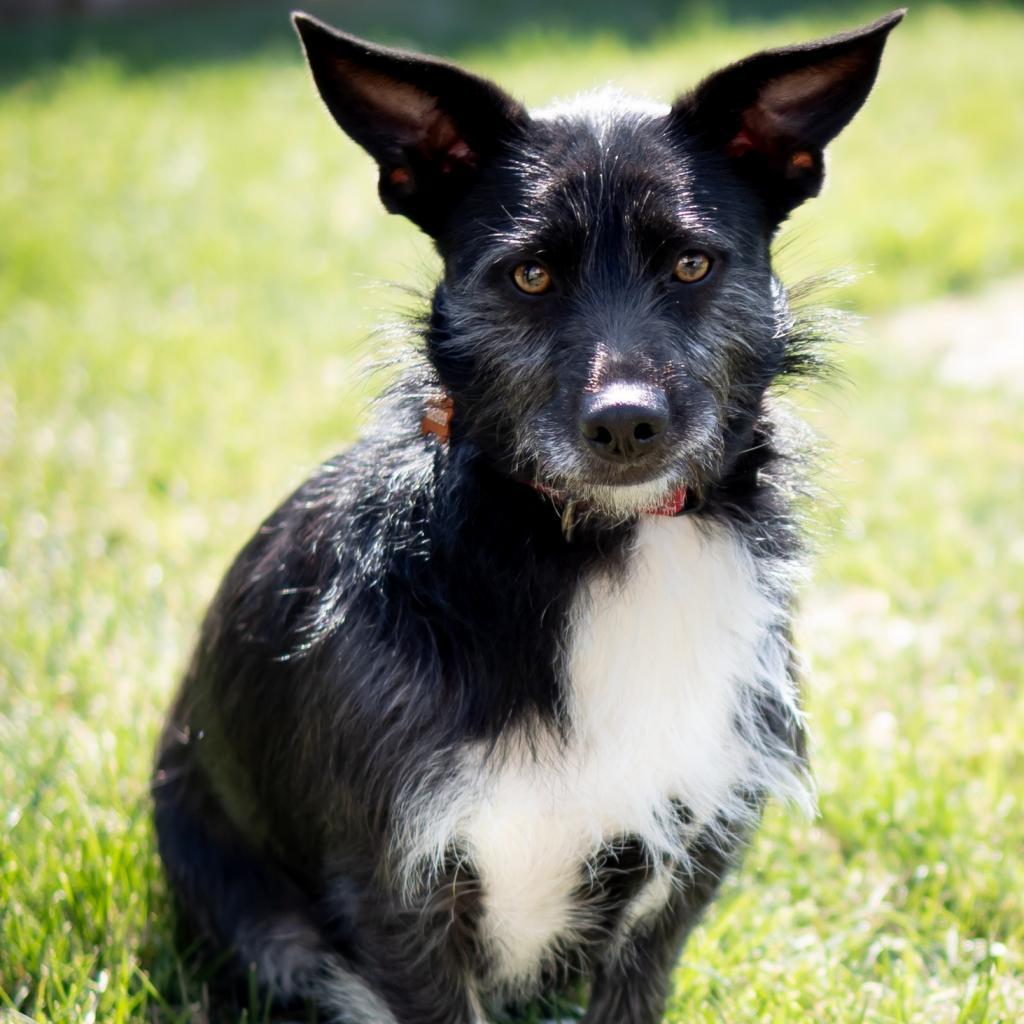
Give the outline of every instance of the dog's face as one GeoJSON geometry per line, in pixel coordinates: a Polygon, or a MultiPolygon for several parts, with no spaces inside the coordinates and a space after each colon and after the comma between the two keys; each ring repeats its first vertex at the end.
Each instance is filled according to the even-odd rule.
{"type": "Polygon", "coordinates": [[[381,198],[390,210],[405,214],[433,237],[446,264],[428,343],[430,357],[454,402],[453,438],[471,438],[508,472],[613,515],[633,515],[685,487],[699,492],[721,476],[749,436],[766,389],[786,363],[785,309],[768,260],[771,237],[788,212],[822,187],[824,147],[860,109],[874,81],[886,37],[903,15],[898,12],[864,29],[815,44],[761,53],[717,73],[668,108],[637,104],[608,94],[531,115],[496,86],[443,62],[371,46],[300,15],[295,18],[320,92],[338,123],[379,161],[381,198]]]}
{"type": "Polygon", "coordinates": [[[611,512],[629,513],[655,504],[678,486],[698,488],[720,471],[729,418],[755,401],[780,364],[782,339],[774,337],[772,282],[768,258],[769,232],[754,195],[724,171],[724,159],[693,147],[664,110],[639,108],[599,94],[589,110],[583,105],[534,116],[509,156],[487,173],[459,210],[445,238],[447,333],[434,344],[435,359],[454,385],[457,407],[469,406],[471,428],[504,443],[515,468],[557,491],[611,512]]]}

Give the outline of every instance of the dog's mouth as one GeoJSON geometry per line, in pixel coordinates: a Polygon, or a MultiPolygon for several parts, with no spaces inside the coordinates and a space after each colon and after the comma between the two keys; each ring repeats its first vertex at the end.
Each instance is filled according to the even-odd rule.
{"type": "Polygon", "coordinates": [[[686,486],[664,475],[646,482],[633,484],[589,484],[576,481],[557,485],[535,481],[531,486],[547,496],[563,510],[571,506],[577,514],[599,515],[617,520],[626,520],[644,515],[676,516],[685,509],[688,494],[686,486]]]}

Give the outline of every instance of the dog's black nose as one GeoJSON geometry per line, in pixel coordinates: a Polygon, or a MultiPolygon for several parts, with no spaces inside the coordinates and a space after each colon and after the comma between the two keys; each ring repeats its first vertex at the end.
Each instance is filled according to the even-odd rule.
{"type": "Polygon", "coordinates": [[[634,461],[644,456],[660,444],[669,421],[667,397],[661,389],[645,385],[617,383],[584,397],[581,408],[580,425],[581,432],[595,453],[608,460],[621,463],[634,461]]]}

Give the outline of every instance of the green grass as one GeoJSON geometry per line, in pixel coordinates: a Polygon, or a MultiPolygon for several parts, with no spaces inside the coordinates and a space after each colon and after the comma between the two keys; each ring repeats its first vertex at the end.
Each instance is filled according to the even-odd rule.
{"type": "MultiPolygon", "coordinates": [[[[232,16],[216,12],[148,22],[4,31],[0,101],[0,1006],[52,1022],[188,1021],[201,987],[174,959],[168,902],[153,849],[146,784],[152,740],[204,606],[228,560],[265,512],[316,461],[353,435],[367,390],[358,377],[372,323],[406,301],[379,281],[429,283],[435,260],[410,228],[377,209],[370,163],[331,131],[283,28],[228,30],[232,16]]],[[[1018,396],[940,385],[926,363],[870,342],[841,356],[851,384],[804,400],[816,425],[834,441],[821,524],[823,554],[800,633],[813,667],[810,701],[823,815],[811,824],[775,808],[739,876],[686,950],[670,1022],[1008,1022],[1024,1019],[1024,706],[1021,699],[1024,441],[1018,396]]],[[[896,34],[877,92],[864,115],[834,148],[831,188],[797,218],[781,256],[789,276],[839,265],[868,271],[841,298],[867,314],[955,289],[970,289],[1024,266],[1024,12],[1010,7],[920,7],[896,34]]],[[[817,12],[762,22],[744,12],[729,29],[707,11],[687,20],[641,5],[633,22],[600,3],[591,19],[518,29],[507,15],[462,23],[450,2],[429,18],[363,14],[356,25],[441,44],[534,102],[610,80],[663,97],[714,65],[758,46],[808,35],[856,19],[817,12]]]]}

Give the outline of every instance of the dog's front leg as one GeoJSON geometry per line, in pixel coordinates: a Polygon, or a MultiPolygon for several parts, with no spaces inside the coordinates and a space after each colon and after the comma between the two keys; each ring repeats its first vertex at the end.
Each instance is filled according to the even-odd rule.
{"type": "Polygon", "coordinates": [[[633,937],[631,948],[619,953],[614,961],[599,966],[595,973],[590,1004],[581,1024],[657,1024],[661,1021],[670,988],[671,972],[689,929],[680,928],[675,921],[670,921],[666,912],[633,937]]]}
{"type": "Polygon", "coordinates": [[[351,976],[341,974],[329,978],[319,997],[320,1007],[330,1010],[340,1024],[483,1024],[466,985],[444,965],[428,955],[399,944],[385,956],[371,955],[367,949],[361,950],[361,978],[355,981],[351,976]]]}
{"type": "MultiPolygon", "coordinates": [[[[396,895],[369,888],[361,889],[340,878],[334,885],[334,940],[357,967],[363,984],[374,995],[374,1004],[364,1007],[358,998],[353,1000],[343,985],[335,998],[325,1002],[342,1024],[483,1024],[470,980],[471,971],[453,908],[439,897],[414,909],[404,905],[396,895]]],[[[449,897],[457,888],[450,886],[442,894],[449,897]]]]}
{"type": "Polygon", "coordinates": [[[722,879],[732,864],[737,837],[724,841],[699,841],[692,850],[692,860],[689,870],[675,869],[672,892],[663,909],[638,921],[624,948],[618,949],[612,958],[598,965],[595,971],[590,1002],[582,1024],[660,1024],[670,991],[672,971],[689,934],[715,896],[722,879]]]}

